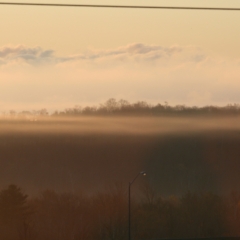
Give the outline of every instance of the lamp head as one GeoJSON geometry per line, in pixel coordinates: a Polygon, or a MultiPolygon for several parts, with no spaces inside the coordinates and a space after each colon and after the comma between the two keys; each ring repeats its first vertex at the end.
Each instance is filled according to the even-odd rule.
{"type": "Polygon", "coordinates": [[[143,171],[139,173],[142,174],[144,176],[146,176],[146,171],[143,171]]]}

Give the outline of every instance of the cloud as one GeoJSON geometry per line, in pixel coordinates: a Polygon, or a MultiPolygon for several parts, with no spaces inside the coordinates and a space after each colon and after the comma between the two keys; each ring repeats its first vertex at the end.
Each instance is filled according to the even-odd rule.
{"type": "Polygon", "coordinates": [[[0,65],[7,64],[13,62],[19,62],[26,63],[31,65],[50,64],[57,64],[67,62],[78,62],[78,61],[91,63],[102,62],[106,63],[108,61],[116,64],[123,61],[144,63],[149,62],[155,62],[159,60],[166,61],[170,61],[174,59],[177,61],[187,61],[200,62],[206,58],[203,52],[197,48],[193,46],[175,46],[165,47],[158,45],[151,45],[140,43],[134,43],[128,45],[119,47],[114,49],[106,49],[102,50],[96,49],[91,49],[83,53],[76,54],[67,56],[56,56],[54,50],[50,49],[44,50],[39,46],[35,47],[30,47],[22,45],[14,46],[5,46],[0,48],[0,65]]]}
{"type": "MultiPolygon", "coordinates": [[[[88,51],[87,53],[60,58],[57,60],[60,62],[72,61],[81,60],[95,61],[100,60],[100,61],[115,60],[115,61],[119,60],[124,61],[122,60],[129,61],[155,61],[159,59],[169,59],[173,57],[182,53],[189,51],[189,47],[185,47],[175,46],[165,47],[158,45],[149,45],[141,43],[134,43],[126,46],[122,46],[114,49],[108,49],[104,50],[94,49],[88,51]]],[[[194,55],[194,54],[198,54],[196,48],[192,48],[193,53],[192,60],[194,55]]]]}
{"type": "Polygon", "coordinates": [[[44,50],[40,47],[29,47],[21,45],[17,45],[19,46],[5,46],[0,48],[0,64],[6,64],[10,62],[21,61],[34,65],[38,63],[42,63],[47,62],[54,60],[54,55],[53,57],[54,51],[52,50],[44,50]]]}

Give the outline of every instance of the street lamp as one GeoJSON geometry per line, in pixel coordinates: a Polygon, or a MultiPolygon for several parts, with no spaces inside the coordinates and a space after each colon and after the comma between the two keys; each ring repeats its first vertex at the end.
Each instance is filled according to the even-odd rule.
{"type": "Polygon", "coordinates": [[[129,208],[128,215],[128,220],[129,234],[128,239],[131,240],[131,186],[140,174],[141,175],[146,176],[146,172],[144,171],[140,172],[139,172],[134,179],[130,182],[129,183],[129,199],[128,204],[129,208]]]}

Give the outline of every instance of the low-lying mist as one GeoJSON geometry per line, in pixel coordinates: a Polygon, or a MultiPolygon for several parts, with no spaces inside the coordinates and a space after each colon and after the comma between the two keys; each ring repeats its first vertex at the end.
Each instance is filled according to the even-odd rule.
{"type": "Polygon", "coordinates": [[[139,179],[136,188],[147,182],[153,186],[159,194],[166,195],[181,194],[187,191],[211,191],[219,193],[225,193],[233,190],[237,190],[240,183],[240,176],[238,172],[240,165],[239,159],[240,153],[240,126],[239,117],[144,117],[83,117],[79,118],[42,117],[37,119],[1,118],[0,123],[0,187],[4,187],[10,184],[17,184],[30,194],[34,194],[45,189],[53,189],[60,192],[68,191],[73,192],[84,191],[90,194],[116,182],[126,184],[133,179],[138,172],[146,170],[148,174],[146,178],[139,179]]]}
{"type": "Polygon", "coordinates": [[[141,116],[137,117],[64,117],[52,117],[39,117],[35,119],[17,118],[18,119],[10,118],[4,118],[0,119],[0,128],[1,134],[16,133],[20,133],[28,134],[26,133],[49,134],[91,134],[119,134],[149,135],[189,134],[198,133],[206,131],[223,131],[240,130],[240,122],[239,124],[240,117],[172,117],[145,117],[141,116]]]}

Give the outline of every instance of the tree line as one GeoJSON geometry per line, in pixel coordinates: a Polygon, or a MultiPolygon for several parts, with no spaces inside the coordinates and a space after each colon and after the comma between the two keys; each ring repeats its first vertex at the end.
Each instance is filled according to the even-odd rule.
{"type": "Polygon", "coordinates": [[[56,111],[50,114],[46,108],[36,111],[23,111],[17,112],[12,110],[8,112],[2,112],[2,115],[6,116],[17,117],[22,117],[55,116],[63,116],[61,117],[70,116],[133,116],[137,115],[150,116],[181,116],[202,115],[207,116],[230,115],[240,115],[240,105],[235,103],[236,104],[229,104],[223,107],[217,106],[207,106],[201,107],[193,106],[179,105],[171,106],[166,102],[163,104],[159,103],[155,104],[150,104],[145,101],[140,101],[133,103],[123,99],[118,100],[111,98],[104,103],[97,106],[88,106],[82,107],[78,105],[74,107],[66,109],[62,111],[56,111]]]}
{"type": "MultiPolygon", "coordinates": [[[[37,196],[29,198],[17,185],[12,184],[0,191],[0,238],[6,240],[122,240],[128,239],[128,200],[126,187],[121,184],[116,184],[104,191],[99,192],[92,195],[87,195],[83,193],[58,193],[53,190],[47,190],[43,191],[37,196]]],[[[187,192],[181,196],[173,196],[163,197],[157,194],[151,186],[146,184],[142,189],[141,194],[136,196],[132,200],[132,239],[146,239],[177,238],[193,238],[235,236],[239,236],[240,232],[240,193],[233,192],[227,196],[221,196],[208,192],[197,193],[187,192]]]]}

